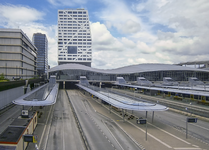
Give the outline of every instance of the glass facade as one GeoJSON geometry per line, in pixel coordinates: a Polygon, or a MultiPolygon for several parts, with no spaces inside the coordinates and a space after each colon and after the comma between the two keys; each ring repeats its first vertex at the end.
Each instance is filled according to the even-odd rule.
{"type": "Polygon", "coordinates": [[[58,10],[58,65],[69,63],[75,63],[82,64],[87,66],[91,66],[92,58],[92,42],[90,29],[90,25],[88,15],[88,11],[83,9],[79,9],[73,10],[75,9],[71,9],[67,10],[58,10]]]}
{"type": "Polygon", "coordinates": [[[37,67],[38,75],[43,75],[47,72],[48,66],[48,42],[47,38],[45,34],[37,33],[35,33],[32,40],[34,44],[37,48],[38,49],[37,53],[38,51],[37,58],[37,67]]]}
{"type": "Polygon", "coordinates": [[[142,72],[138,73],[122,74],[112,74],[95,72],[86,70],[70,69],[68,70],[62,70],[50,72],[50,75],[55,75],[57,76],[57,80],[79,80],[80,78],[80,76],[87,76],[85,77],[89,80],[109,81],[116,81],[117,76],[118,77],[122,77],[127,81],[137,81],[137,77],[144,77],[148,80],[153,81],[163,81],[163,77],[170,77],[176,81],[188,81],[188,78],[191,77],[197,77],[199,80],[204,81],[209,81],[209,74],[208,72],[200,71],[186,71],[188,70],[182,71],[184,70],[169,71],[163,70],[165,71],[160,71],[142,72]]]}

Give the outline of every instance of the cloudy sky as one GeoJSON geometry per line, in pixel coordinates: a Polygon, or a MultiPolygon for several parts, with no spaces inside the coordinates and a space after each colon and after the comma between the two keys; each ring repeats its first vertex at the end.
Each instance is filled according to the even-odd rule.
{"type": "Polygon", "coordinates": [[[209,54],[209,0],[1,0],[0,5],[0,28],[21,28],[31,40],[33,33],[41,32],[46,34],[49,42],[49,65],[52,67],[57,65],[57,13],[58,9],[77,8],[83,8],[88,10],[91,24],[91,30],[93,42],[92,48],[93,54],[92,67],[102,69],[108,69],[126,66],[134,64],[149,63],[162,63],[171,64],[188,61],[203,60],[208,60],[209,54]]]}

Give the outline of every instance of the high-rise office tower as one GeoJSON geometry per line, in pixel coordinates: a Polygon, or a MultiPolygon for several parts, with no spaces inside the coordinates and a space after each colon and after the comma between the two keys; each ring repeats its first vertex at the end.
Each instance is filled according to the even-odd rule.
{"type": "Polygon", "coordinates": [[[67,9],[65,10],[58,10],[58,65],[69,63],[75,63],[82,64],[87,66],[91,66],[92,58],[92,43],[90,27],[89,19],[88,15],[88,11],[83,9],[67,9]]]}
{"type": "Polygon", "coordinates": [[[33,36],[32,40],[34,44],[38,50],[37,53],[38,51],[37,58],[37,69],[38,75],[43,75],[47,72],[48,68],[48,41],[46,35],[41,33],[35,33],[34,35],[33,33],[33,36]]]}
{"type": "Polygon", "coordinates": [[[32,42],[27,36],[21,29],[12,29],[0,28],[0,74],[4,74],[4,77],[10,79],[10,80],[15,79],[25,79],[32,78],[36,77],[37,73],[36,63],[37,57],[37,49],[32,42]]]}

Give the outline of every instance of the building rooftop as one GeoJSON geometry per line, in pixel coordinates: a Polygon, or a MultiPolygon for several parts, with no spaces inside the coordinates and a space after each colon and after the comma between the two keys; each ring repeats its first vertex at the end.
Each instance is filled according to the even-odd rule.
{"type": "Polygon", "coordinates": [[[86,66],[78,64],[63,64],[54,67],[48,70],[50,71],[47,72],[50,72],[62,70],[83,70],[95,72],[101,73],[112,74],[124,74],[137,73],[144,72],[161,71],[165,71],[163,70],[172,71],[178,70],[187,71],[185,70],[191,71],[208,72],[209,72],[208,70],[205,70],[193,68],[181,66],[174,65],[168,64],[144,64],[132,65],[119,68],[113,69],[99,69],[93,68],[86,66]]]}
{"type": "Polygon", "coordinates": [[[1,135],[0,133],[0,143],[4,143],[8,142],[12,144],[16,144],[19,140],[19,139],[24,131],[26,127],[7,127],[9,128],[5,128],[7,129],[3,131],[1,135]]]}

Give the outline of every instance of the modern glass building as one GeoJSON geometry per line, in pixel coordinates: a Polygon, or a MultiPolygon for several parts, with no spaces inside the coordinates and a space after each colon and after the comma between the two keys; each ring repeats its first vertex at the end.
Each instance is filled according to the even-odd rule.
{"type": "Polygon", "coordinates": [[[27,36],[21,29],[11,29],[1,28],[0,31],[0,74],[4,74],[5,78],[12,79],[26,79],[35,77],[37,75],[36,64],[37,53],[37,49],[32,42],[27,36]]]}
{"type": "Polygon", "coordinates": [[[88,15],[88,11],[83,9],[67,9],[65,10],[58,10],[58,65],[69,63],[76,63],[91,67],[92,57],[92,43],[90,27],[89,19],[88,15]]]}
{"type": "Polygon", "coordinates": [[[36,33],[32,35],[34,36],[33,37],[32,40],[34,44],[37,48],[38,49],[37,58],[37,67],[38,75],[43,75],[47,72],[48,68],[48,41],[46,35],[41,33],[36,33]]]}

